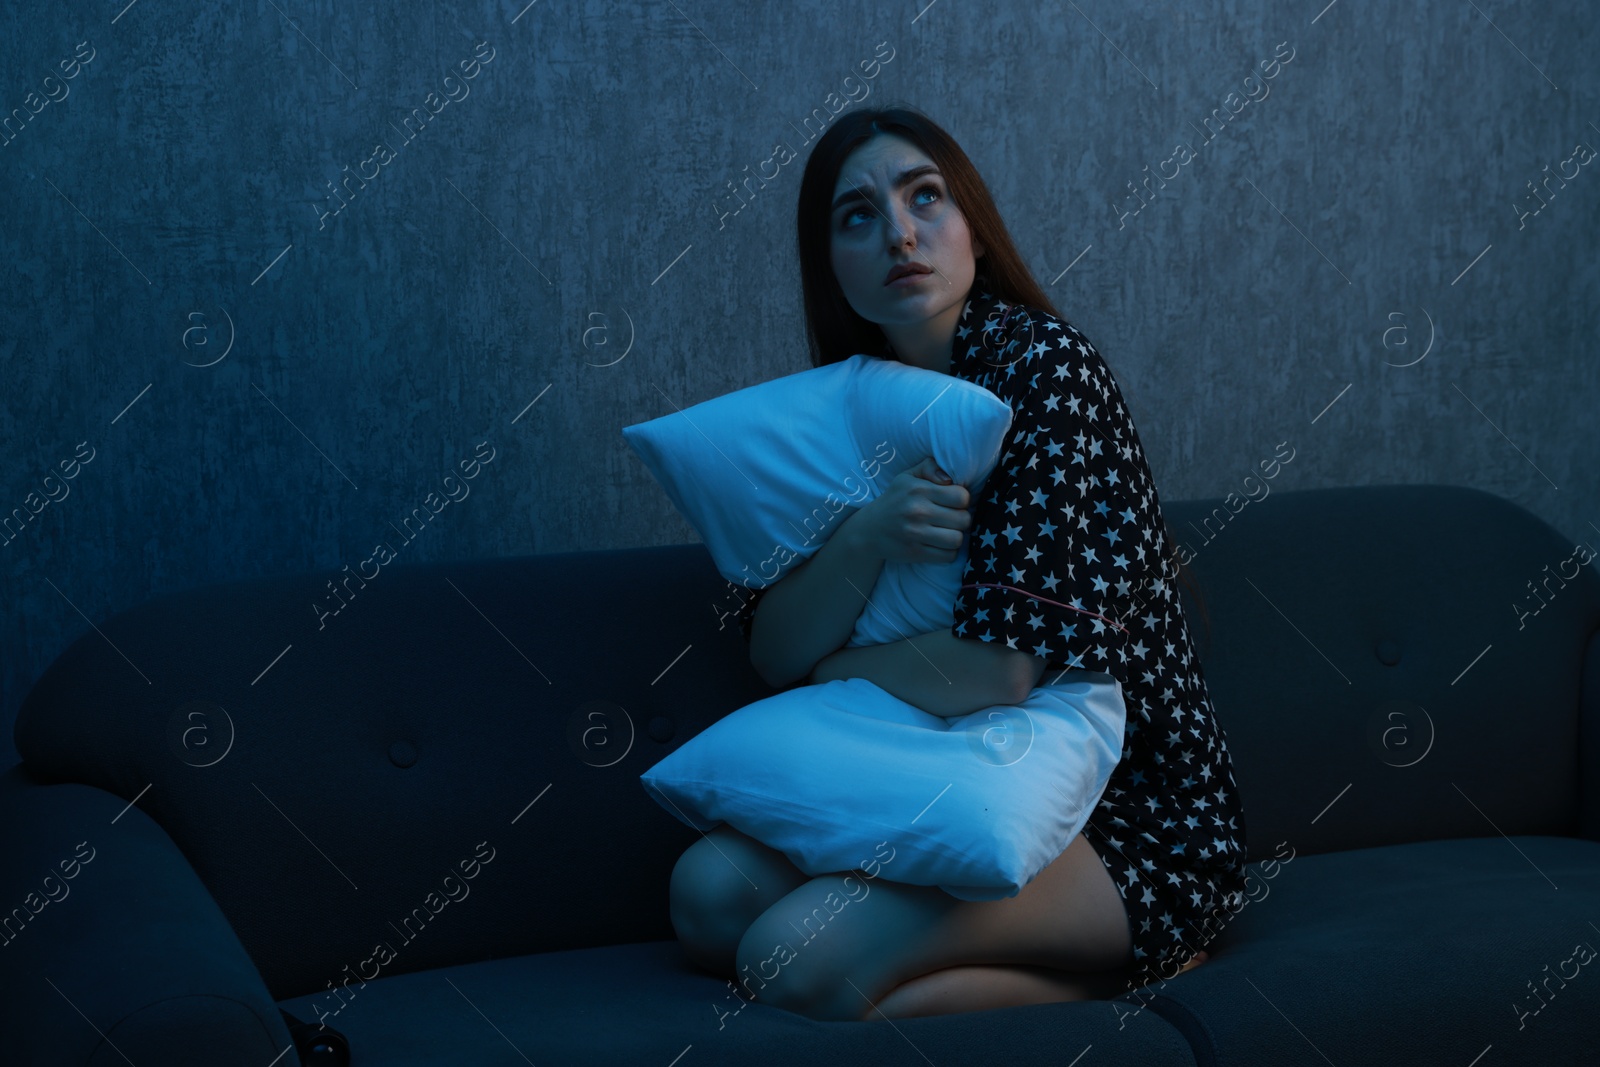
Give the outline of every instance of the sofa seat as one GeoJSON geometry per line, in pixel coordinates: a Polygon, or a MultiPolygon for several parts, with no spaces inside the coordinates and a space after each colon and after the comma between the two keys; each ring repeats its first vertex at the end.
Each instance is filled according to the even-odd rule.
{"type": "MultiPolygon", "coordinates": [[[[1600,983],[1573,953],[1581,942],[1600,946],[1600,842],[1533,835],[1417,842],[1298,857],[1275,867],[1253,864],[1249,900],[1216,942],[1203,969],[1110,1001],[999,1010],[1012,1049],[1006,1064],[1063,1064],[1092,1046],[1096,1064],[1220,1064],[1283,1067],[1399,1063],[1482,1063],[1593,1066],[1600,1058],[1600,983]],[[1585,1048],[1571,1037],[1584,1026],[1596,1028],[1596,1043],[1585,1048]]],[[[690,966],[676,941],[659,941],[523,956],[382,978],[357,987],[331,1023],[376,1063],[402,1067],[447,1063],[552,1065],[689,1060],[698,1063],[922,1062],[916,1048],[940,1065],[987,1064],[992,1030],[963,1015],[875,1022],[868,1028],[814,1020],[757,1002],[740,1003],[726,982],[690,966]]],[[[337,1003],[328,993],[280,1001],[280,1006],[308,1022],[337,1003]]]]}
{"type": "MultiPolygon", "coordinates": [[[[994,1040],[1005,1034],[1005,1067],[1063,1067],[1088,1050],[1084,1062],[1109,1067],[1195,1064],[1184,1036],[1158,1013],[1106,1001],[996,1009],[994,1019],[976,1027],[971,1014],[867,1022],[823,1022],[767,1004],[737,1001],[727,981],[693,968],[675,939],[542,953],[379,978],[353,990],[341,1011],[326,1020],[347,1036],[361,1063],[406,1067],[470,1064],[476,1067],[589,1067],[595,1064],[753,1065],[791,1067],[855,1063],[989,1067],[996,1064],[994,1040]]],[[[318,1020],[313,1006],[336,1007],[331,991],[282,1001],[278,1005],[308,1023],[318,1020]]]]}
{"type": "Polygon", "coordinates": [[[1271,1067],[1383,1064],[1594,1066],[1600,1058],[1600,931],[1600,843],[1566,836],[1497,836],[1416,842],[1294,857],[1269,879],[1253,874],[1247,902],[1212,948],[1212,959],[1201,968],[1164,984],[1148,1005],[1189,1037],[1200,1063],[1271,1067]]]}

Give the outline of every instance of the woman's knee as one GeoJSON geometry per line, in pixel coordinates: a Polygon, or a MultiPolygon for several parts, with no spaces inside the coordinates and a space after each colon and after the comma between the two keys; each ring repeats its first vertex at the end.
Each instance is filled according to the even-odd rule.
{"type": "Polygon", "coordinates": [[[779,852],[723,824],[689,847],[676,863],[671,876],[669,910],[676,933],[697,963],[731,971],[738,942],[755,917],[808,878],[779,852]]]}
{"type": "Polygon", "coordinates": [[[814,877],[755,918],[737,945],[734,962],[738,981],[756,999],[818,1019],[857,1020],[868,1003],[909,976],[924,972],[923,957],[936,953],[943,919],[960,902],[934,887],[885,882],[868,884],[851,871],[814,877]]]}

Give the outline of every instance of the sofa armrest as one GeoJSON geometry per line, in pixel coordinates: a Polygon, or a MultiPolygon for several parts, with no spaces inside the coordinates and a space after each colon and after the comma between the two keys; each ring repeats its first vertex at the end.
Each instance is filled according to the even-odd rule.
{"type": "Polygon", "coordinates": [[[83,784],[39,784],[19,765],[0,776],[0,984],[0,1033],[5,1033],[8,1064],[270,1064],[292,1067],[300,1062],[285,1024],[259,972],[205,886],[165,831],[140,809],[109,793],[83,784]]]}
{"type": "Polygon", "coordinates": [[[1584,655],[1581,684],[1578,732],[1579,788],[1579,821],[1578,836],[1600,842],[1600,630],[1591,633],[1584,655]]]}

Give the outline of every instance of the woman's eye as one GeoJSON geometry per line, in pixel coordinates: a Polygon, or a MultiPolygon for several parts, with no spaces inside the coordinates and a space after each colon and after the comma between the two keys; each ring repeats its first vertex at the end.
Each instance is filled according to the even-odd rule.
{"type": "MultiPolygon", "coordinates": [[[[841,228],[851,228],[852,220],[858,215],[871,215],[876,213],[872,209],[861,207],[851,209],[842,217],[840,222],[841,228]]],[[[913,200],[925,193],[932,193],[936,199],[941,195],[938,186],[930,183],[917,188],[913,195],[913,200]]]]}

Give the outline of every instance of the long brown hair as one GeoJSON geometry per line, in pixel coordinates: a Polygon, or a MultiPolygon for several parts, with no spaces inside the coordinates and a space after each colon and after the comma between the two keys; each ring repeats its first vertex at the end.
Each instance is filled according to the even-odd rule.
{"type": "MultiPolygon", "coordinates": [[[[911,107],[864,108],[841,115],[814,145],[803,171],[795,214],[807,343],[811,362],[818,368],[863,353],[893,358],[882,328],[858,314],[848,303],[831,265],[830,207],[833,191],[847,156],[870,139],[883,133],[900,137],[919,147],[936,165],[975,242],[986,249],[975,265],[987,289],[1006,302],[1034,308],[1063,319],[1019,254],[983,178],[959,144],[935,121],[911,107]]],[[[1169,528],[1165,530],[1166,548],[1179,580],[1194,595],[1209,635],[1210,623],[1197,582],[1182,561],[1169,528]]]]}

